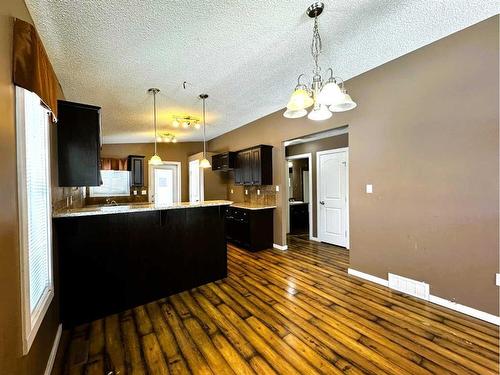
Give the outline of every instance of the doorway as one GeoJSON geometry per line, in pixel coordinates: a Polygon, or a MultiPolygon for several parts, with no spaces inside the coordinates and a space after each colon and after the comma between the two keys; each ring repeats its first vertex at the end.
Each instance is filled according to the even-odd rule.
{"type": "Polygon", "coordinates": [[[189,160],[189,201],[192,203],[199,202],[204,200],[204,182],[203,169],[200,168],[200,159],[189,160]]]}
{"type": "Polygon", "coordinates": [[[175,203],[180,202],[181,183],[180,174],[180,162],[164,162],[159,165],[149,165],[149,201],[154,203],[157,205],[169,205],[175,203]]]}
{"type": "Polygon", "coordinates": [[[349,248],[349,207],[348,164],[348,147],[330,150],[317,152],[317,207],[318,237],[319,241],[324,242],[343,247],[349,248]]]}
{"type": "Polygon", "coordinates": [[[312,204],[313,200],[312,195],[312,156],[310,153],[295,155],[286,157],[287,181],[288,179],[287,190],[287,208],[288,212],[287,233],[291,235],[307,236],[308,238],[312,238],[312,204]]]}

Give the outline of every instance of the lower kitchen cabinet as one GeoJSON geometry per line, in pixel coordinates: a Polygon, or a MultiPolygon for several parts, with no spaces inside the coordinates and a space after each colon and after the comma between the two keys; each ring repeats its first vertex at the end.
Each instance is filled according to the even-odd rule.
{"type": "Polygon", "coordinates": [[[256,210],[232,207],[227,207],[225,216],[226,226],[226,239],[234,244],[251,251],[257,251],[273,247],[273,208],[256,210]]]}

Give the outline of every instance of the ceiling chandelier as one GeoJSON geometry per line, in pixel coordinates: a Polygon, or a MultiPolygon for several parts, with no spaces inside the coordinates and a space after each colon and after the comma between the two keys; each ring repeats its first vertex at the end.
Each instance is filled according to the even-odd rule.
{"type": "Polygon", "coordinates": [[[174,115],[175,116],[172,116],[173,120],[172,125],[173,127],[177,128],[181,126],[186,129],[192,126],[196,129],[200,129],[201,125],[200,126],[200,121],[198,118],[191,116],[178,116],[174,115]]]}
{"type": "Polygon", "coordinates": [[[177,143],[177,140],[175,135],[171,133],[161,133],[159,139],[161,140],[159,141],[170,143],[177,143]]]}
{"type": "Polygon", "coordinates": [[[203,158],[200,162],[200,164],[199,164],[201,168],[209,168],[212,166],[211,165],[207,158],[206,149],[206,104],[205,102],[209,95],[205,94],[200,94],[198,98],[202,99],[203,107],[202,105],[203,117],[203,158]]]}
{"type": "Polygon", "coordinates": [[[157,119],[156,98],[156,94],[160,92],[161,91],[157,88],[150,88],[149,90],[148,88],[148,93],[153,94],[153,98],[154,112],[153,116],[154,128],[154,155],[150,158],[149,163],[149,164],[156,165],[162,164],[162,160],[161,159],[157,154],[157,119]]]}
{"type": "Polygon", "coordinates": [[[315,2],[307,9],[306,13],[309,17],[314,18],[313,35],[311,46],[311,53],[314,63],[312,82],[309,86],[300,81],[304,74],[300,74],[295,88],[287,105],[287,109],[282,115],[287,118],[299,118],[305,116],[307,112],[306,108],[313,106],[312,110],[308,113],[308,119],[316,121],[325,120],[332,117],[332,112],[341,112],[353,109],[357,105],[346,91],[344,86],[344,82],[341,78],[334,76],[332,67],[328,69],[329,74],[329,78],[325,81],[321,75],[321,69],[318,63],[319,57],[322,51],[322,43],[318,28],[318,16],[324,11],[324,4],[320,2],[315,2]]]}

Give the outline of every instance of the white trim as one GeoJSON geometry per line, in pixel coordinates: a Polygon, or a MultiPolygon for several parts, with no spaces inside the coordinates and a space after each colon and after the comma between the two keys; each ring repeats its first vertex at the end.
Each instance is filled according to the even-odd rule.
{"type": "Polygon", "coordinates": [[[351,268],[348,268],[348,274],[354,276],[370,281],[383,286],[388,287],[388,280],[383,279],[376,276],[365,273],[362,272],[351,268]]]}
{"type": "MultiPolygon", "coordinates": [[[[496,325],[500,325],[500,317],[492,314],[457,303],[453,302],[437,296],[431,294],[428,301],[436,304],[450,309],[488,322],[496,325]]],[[[388,287],[388,281],[384,279],[365,273],[356,270],[348,267],[348,274],[354,276],[376,283],[380,285],[388,287]]]]}
{"type": "Polygon", "coordinates": [[[59,324],[58,329],[55,336],[50,354],[47,363],[46,368],[44,372],[44,375],[50,375],[52,371],[55,360],[57,353],[61,336],[62,332],[62,324],[59,324]]]}
{"type": "Polygon", "coordinates": [[[320,181],[321,175],[319,166],[320,166],[319,160],[321,155],[335,153],[346,152],[346,197],[347,201],[346,208],[346,229],[347,233],[346,244],[346,248],[350,250],[350,227],[349,222],[350,218],[349,209],[350,202],[349,193],[349,147],[340,148],[320,151],[316,152],[316,171],[317,183],[316,187],[317,197],[316,205],[317,209],[317,237],[320,243],[322,241],[320,233],[320,193],[320,181]]]}
{"type": "Polygon", "coordinates": [[[174,199],[174,202],[181,202],[182,192],[181,187],[181,183],[182,163],[175,161],[162,161],[162,164],[156,165],[148,163],[148,185],[149,183],[148,192],[148,201],[152,203],[152,195],[154,191],[153,169],[156,167],[168,165],[175,165],[177,168],[177,187],[178,185],[177,193],[177,197],[175,197],[177,200],[174,199]]]}
{"type": "MultiPolygon", "coordinates": [[[[308,201],[309,207],[308,209],[309,213],[309,238],[312,239],[313,227],[313,197],[312,174],[312,153],[303,153],[305,154],[293,155],[289,156],[285,158],[286,168],[285,170],[288,171],[288,160],[308,159],[309,177],[309,203],[308,201]]],[[[289,188],[287,187],[286,191],[287,213],[287,228],[288,234],[290,231],[290,216],[289,193],[289,188]]],[[[287,171],[286,175],[288,178],[289,174],[287,171]]]]}
{"type": "Polygon", "coordinates": [[[319,237],[312,237],[311,235],[310,240],[318,242],[322,242],[317,238],[319,237]]]}
{"type": "Polygon", "coordinates": [[[273,248],[284,251],[288,249],[288,246],[286,245],[280,245],[273,243],[273,248]]]}
{"type": "MultiPolygon", "coordinates": [[[[52,218],[49,216],[47,220],[49,259],[48,264],[49,284],[43,293],[34,311],[31,313],[30,298],[29,259],[28,250],[28,221],[26,216],[27,212],[26,169],[25,128],[25,94],[29,91],[16,85],[16,138],[18,205],[19,225],[20,267],[20,276],[21,280],[20,284],[22,323],[22,337],[23,355],[27,355],[29,351],[54,296],[53,258],[52,243],[52,218]]],[[[51,180],[50,149],[50,137],[49,120],[47,117],[46,138],[48,155],[46,162],[46,177],[49,184],[51,180]]],[[[52,202],[50,187],[47,193],[47,211],[50,215],[52,211],[51,202],[52,202]]]]}

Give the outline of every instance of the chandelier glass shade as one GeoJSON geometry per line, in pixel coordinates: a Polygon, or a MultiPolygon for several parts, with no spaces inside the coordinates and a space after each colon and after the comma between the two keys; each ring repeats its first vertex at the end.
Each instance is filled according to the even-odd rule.
{"type": "Polygon", "coordinates": [[[177,140],[175,135],[171,133],[162,133],[164,134],[160,134],[159,140],[163,142],[170,143],[177,143],[177,140]]]}
{"type": "Polygon", "coordinates": [[[154,155],[148,160],[149,164],[153,165],[157,165],[162,164],[162,159],[158,156],[157,151],[157,119],[156,98],[156,94],[160,92],[160,90],[156,88],[150,88],[147,93],[151,93],[153,96],[153,105],[154,113],[153,111],[154,133],[154,155]]]}
{"type": "Polygon", "coordinates": [[[201,127],[199,118],[198,118],[191,116],[181,116],[175,115],[171,117],[173,118],[172,125],[175,129],[181,127],[185,129],[192,127],[196,129],[200,129],[201,127]]]}
{"type": "Polygon", "coordinates": [[[320,2],[316,2],[309,7],[306,12],[309,17],[314,18],[313,36],[311,46],[311,54],[314,61],[314,65],[312,82],[309,86],[300,81],[304,74],[300,74],[297,80],[297,84],[288,102],[286,111],[282,115],[287,118],[298,118],[308,115],[309,120],[318,121],[325,120],[332,117],[332,112],[342,112],[350,110],[356,107],[356,103],[352,99],[347,93],[342,79],[334,76],[332,67],[328,69],[329,77],[326,81],[321,75],[321,69],[318,63],[319,57],[322,51],[322,42],[318,27],[318,17],[322,12],[324,8],[324,4],[320,2]],[[306,109],[313,106],[309,113],[306,109]]]}

